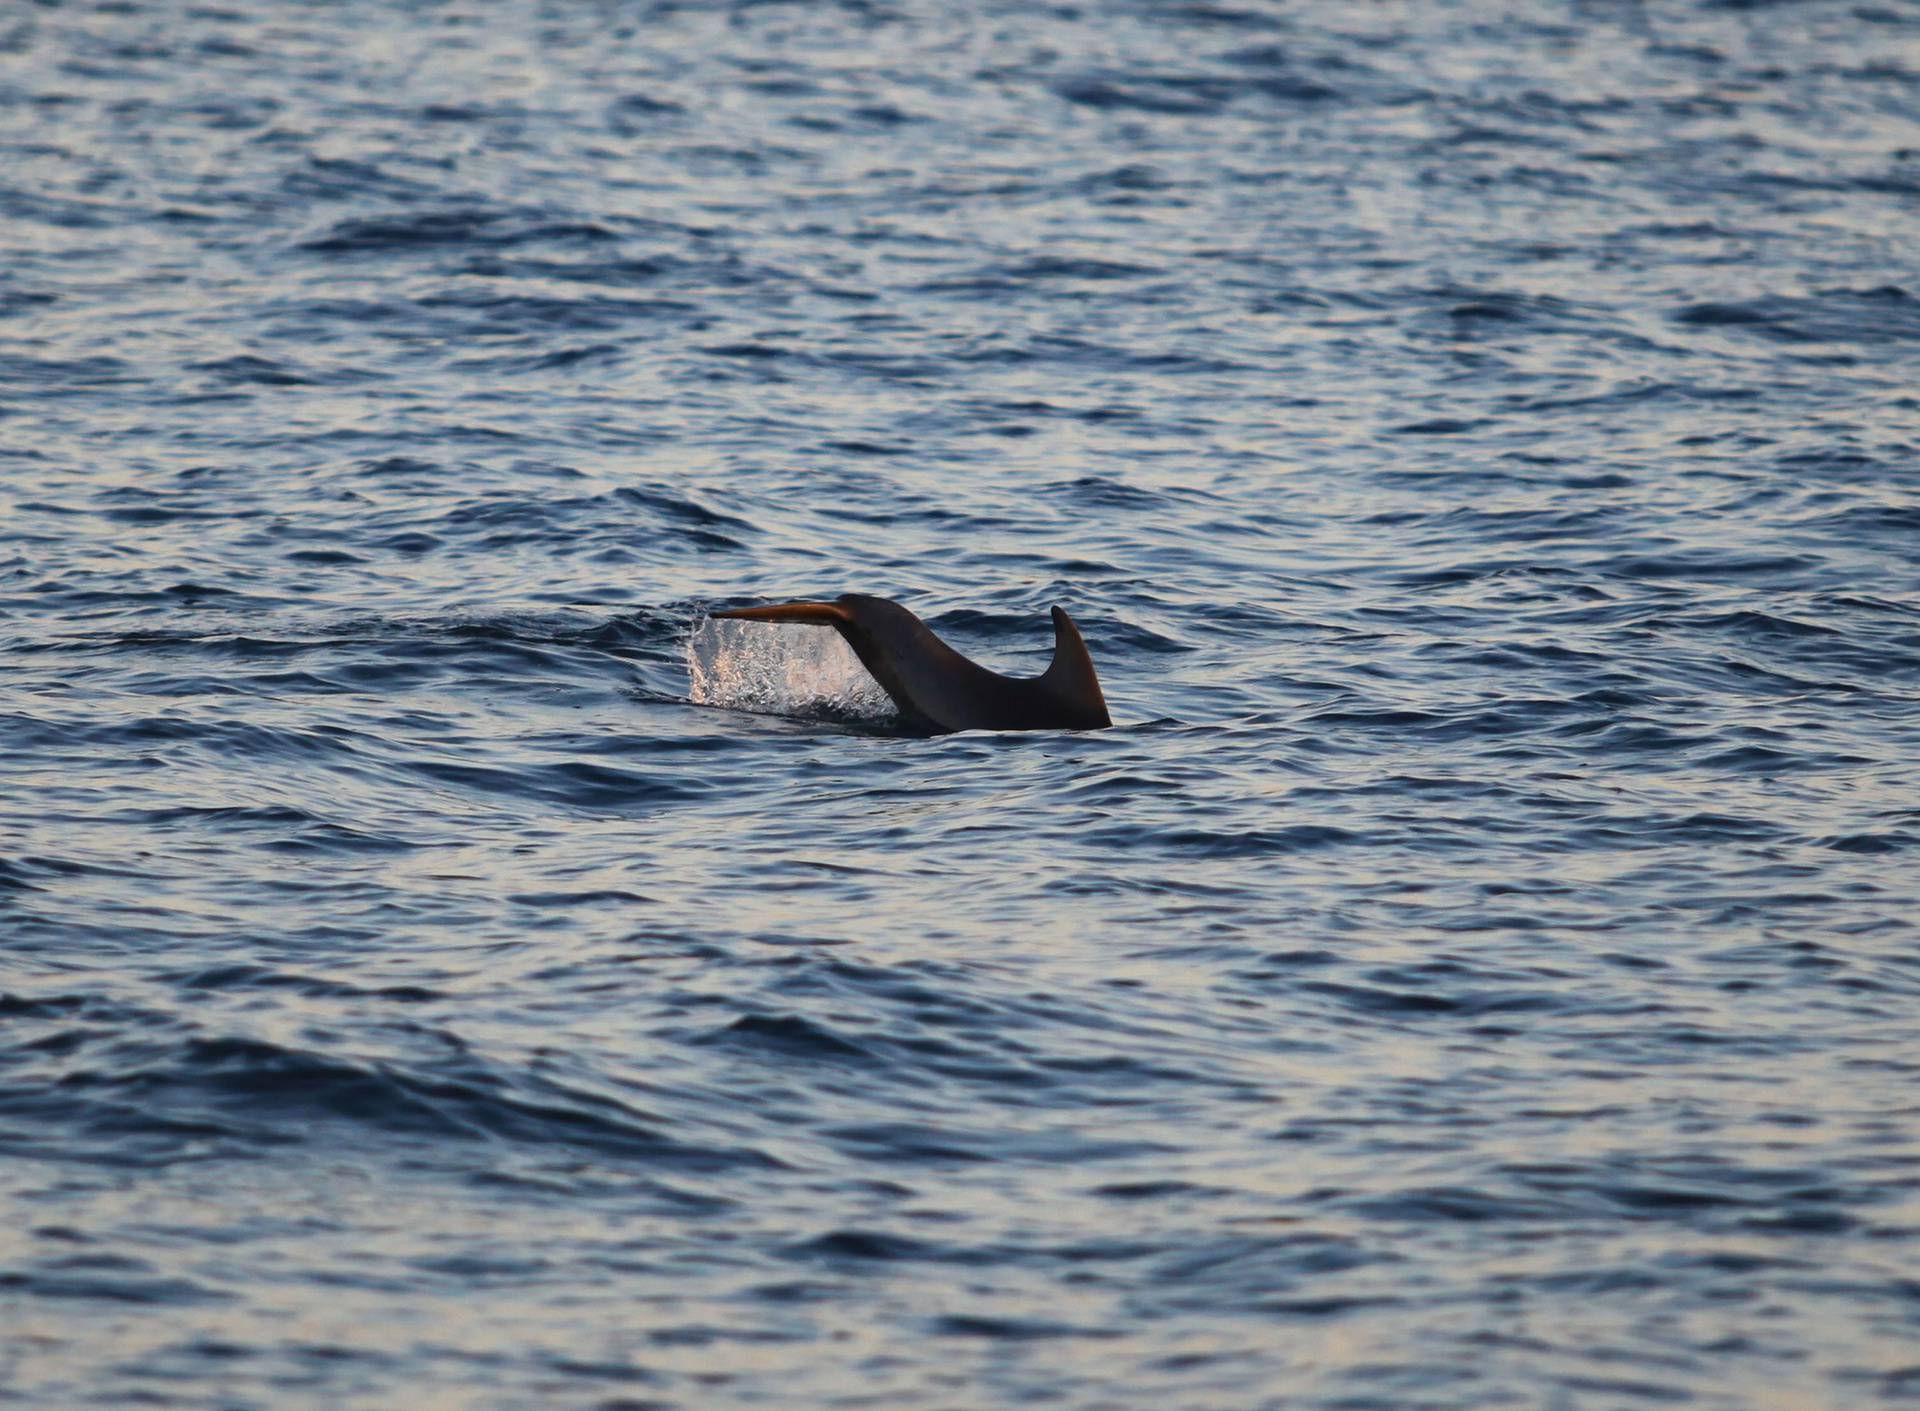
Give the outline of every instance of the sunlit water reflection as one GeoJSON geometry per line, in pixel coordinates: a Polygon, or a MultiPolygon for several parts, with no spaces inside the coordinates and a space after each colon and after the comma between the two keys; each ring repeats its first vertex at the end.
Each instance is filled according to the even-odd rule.
{"type": "Polygon", "coordinates": [[[1802,1408],[1903,1404],[1918,1395],[1920,848],[1920,307],[1913,268],[1920,24],[1877,4],[1265,7],[1245,4],[116,4],[0,10],[0,1400],[51,1407],[777,1407],[1802,1408]],[[1085,631],[1118,725],[1106,732],[901,738],[829,631],[702,623],[710,608],[846,591],[899,598],[967,654],[1017,676],[1045,667],[1055,602],[1085,631]]]}

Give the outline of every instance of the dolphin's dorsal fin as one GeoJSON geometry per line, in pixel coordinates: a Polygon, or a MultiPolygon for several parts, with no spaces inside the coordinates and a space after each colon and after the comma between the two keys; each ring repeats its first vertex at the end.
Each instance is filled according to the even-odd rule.
{"type": "Polygon", "coordinates": [[[1039,681],[1053,694],[1103,727],[1110,724],[1110,718],[1090,654],[1078,629],[1064,609],[1056,605],[1051,610],[1055,631],[1055,648],[1052,661],[1039,681]]]}

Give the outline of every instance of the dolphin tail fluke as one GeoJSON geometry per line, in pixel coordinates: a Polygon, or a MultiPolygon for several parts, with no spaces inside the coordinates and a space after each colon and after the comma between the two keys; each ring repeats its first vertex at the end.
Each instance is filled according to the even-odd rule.
{"type": "Polygon", "coordinates": [[[841,604],[830,602],[796,602],[785,604],[715,611],[708,615],[714,618],[770,622],[792,622],[835,626],[852,622],[851,614],[841,604]]]}
{"type": "Polygon", "coordinates": [[[1078,629],[1064,609],[1055,605],[1051,610],[1056,639],[1053,659],[1040,681],[1052,692],[1085,718],[1087,723],[1076,728],[1105,728],[1112,723],[1090,654],[1078,629]]]}

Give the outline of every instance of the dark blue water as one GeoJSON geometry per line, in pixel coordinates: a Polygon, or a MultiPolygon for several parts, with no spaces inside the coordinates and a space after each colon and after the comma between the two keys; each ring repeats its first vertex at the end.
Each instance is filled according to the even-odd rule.
{"type": "MultiPolygon", "coordinates": [[[[29,1407],[624,1408],[1833,1408],[1920,1401],[1920,10],[1903,3],[1268,6],[1260,3],[175,3],[11,4],[0,16],[0,1397],[29,1407]],[[1057,602],[1086,630],[1118,723],[1111,732],[904,739],[827,713],[780,716],[693,704],[686,643],[707,607],[846,591],[891,595],[1000,670],[1038,670],[1057,602]]],[[[744,629],[792,690],[830,665],[775,628],[744,629]]]]}

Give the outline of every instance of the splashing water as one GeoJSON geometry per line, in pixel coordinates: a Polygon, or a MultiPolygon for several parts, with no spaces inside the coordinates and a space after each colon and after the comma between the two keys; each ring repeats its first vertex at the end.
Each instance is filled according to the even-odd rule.
{"type": "Polygon", "coordinates": [[[881,722],[896,715],[892,702],[839,634],[830,627],[703,619],[692,628],[685,644],[692,702],[760,713],[881,722]]]}

